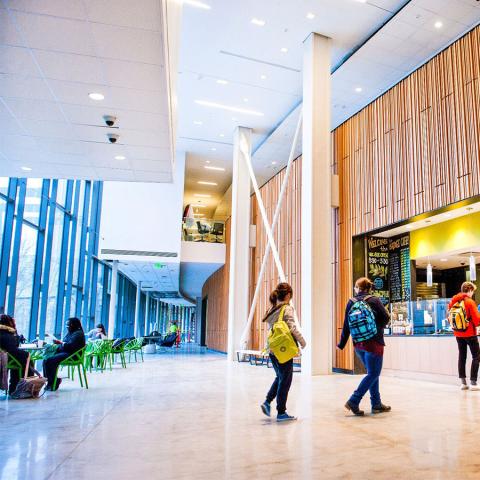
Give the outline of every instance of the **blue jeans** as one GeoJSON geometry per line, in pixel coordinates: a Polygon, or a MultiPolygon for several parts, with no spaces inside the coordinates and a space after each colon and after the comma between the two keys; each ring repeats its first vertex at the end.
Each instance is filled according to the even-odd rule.
{"type": "Polygon", "coordinates": [[[380,405],[381,401],[379,389],[379,377],[381,373],[383,362],[383,356],[374,354],[363,350],[355,349],[356,353],[364,365],[367,371],[367,375],[362,380],[356,390],[352,395],[348,401],[352,404],[358,406],[366,392],[370,390],[371,403],[372,407],[380,405]]]}

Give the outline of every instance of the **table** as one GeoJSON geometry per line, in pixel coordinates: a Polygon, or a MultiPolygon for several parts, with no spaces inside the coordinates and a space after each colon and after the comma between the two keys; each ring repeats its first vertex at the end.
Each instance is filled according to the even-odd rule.
{"type": "Polygon", "coordinates": [[[27,351],[30,355],[30,358],[33,363],[38,360],[42,360],[43,359],[43,355],[45,348],[45,346],[40,347],[35,344],[22,344],[24,345],[20,345],[19,349],[27,351]]]}

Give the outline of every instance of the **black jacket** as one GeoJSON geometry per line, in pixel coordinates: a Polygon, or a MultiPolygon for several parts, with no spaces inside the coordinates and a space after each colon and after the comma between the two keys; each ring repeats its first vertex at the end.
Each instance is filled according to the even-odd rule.
{"type": "Polygon", "coordinates": [[[83,330],[78,330],[72,333],[68,333],[64,338],[63,343],[58,349],[56,353],[67,353],[71,355],[84,347],[86,343],[85,340],[85,335],[83,330]]]}
{"type": "MultiPolygon", "coordinates": [[[[388,311],[386,310],[379,297],[371,296],[366,301],[371,308],[374,314],[377,327],[377,335],[372,339],[385,346],[384,337],[384,328],[388,325],[390,318],[388,311]]],[[[350,331],[348,319],[348,315],[353,303],[351,299],[350,299],[346,307],[343,328],[340,341],[338,345],[340,349],[344,348],[350,336],[350,331]]],[[[360,300],[371,294],[361,293],[353,298],[360,300]]]]}
{"type": "Polygon", "coordinates": [[[18,335],[15,329],[4,325],[0,325],[0,349],[1,349],[9,353],[13,354],[19,350],[20,340],[18,335]]]}

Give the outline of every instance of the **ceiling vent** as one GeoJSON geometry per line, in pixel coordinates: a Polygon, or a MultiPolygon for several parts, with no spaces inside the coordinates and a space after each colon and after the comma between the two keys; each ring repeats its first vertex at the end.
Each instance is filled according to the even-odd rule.
{"type": "Polygon", "coordinates": [[[137,256],[160,257],[167,257],[171,258],[178,257],[178,252],[162,252],[140,251],[128,250],[106,249],[102,249],[100,254],[107,255],[130,256],[137,256]]]}

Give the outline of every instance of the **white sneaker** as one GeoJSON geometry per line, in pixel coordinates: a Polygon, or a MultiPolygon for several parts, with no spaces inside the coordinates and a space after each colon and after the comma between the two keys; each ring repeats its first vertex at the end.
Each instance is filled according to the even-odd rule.
{"type": "Polygon", "coordinates": [[[476,384],[471,384],[470,386],[470,390],[475,391],[476,391],[480,390],[480,387],[475,383],[476,384]]]}
{"type": "Polygon", "coordinates": [[[470,387],[466,384],[464,384],[462,383],[460,388],[462,389],[460,390],[468,390],[469,388],[470,387]]]}

